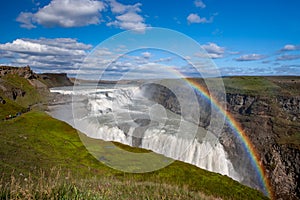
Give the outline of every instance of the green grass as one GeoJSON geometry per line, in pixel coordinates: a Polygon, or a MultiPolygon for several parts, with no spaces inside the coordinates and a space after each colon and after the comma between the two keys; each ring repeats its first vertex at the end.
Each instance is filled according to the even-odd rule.
{"type": "Polygon", "coordinates": [[[20,89],[25,92],[25,96],[24,97],[18,96],[16,100],[14,101],[6,96],[5,97],[5,92],[0,89],[0,95],[6,102],[6,104],[0,104],[0,120],[4,119],[6,115],[16,115],[16,113],[24,111],[28,106],[40,103],[41,105],[47,102],[47,100],[48,92],[46,91],[39,90],[31,85],[25,78],[22,78],[16,75],[13,75],[9,74],[1,78],[1,82],[0,84],[7,89],[10,90],[14,88],[20,89]]]}
{"type": "Polygon", "coordinates": [[[9,99],[5,99],[6,103],[4,104],[0,104],[0,120],[2,120],[6,117],[5,116],[12,114],[14,115],[19,112],[23,110],[24,108],[24,107],[15,103],[11,100],[9,99]]]}
{"type": "Polygon", "coordinates": [[[282,136],[282,137],[278,139],[278,143],[281,144],[290,144],[298,148],[299,150],[300,148],[300,132],[297,132],[293,134],[288,136],[282,136]]]}
{"type": "Polygon", "coordinates": [[[190,191],[185,188],[170,185],[148,182],[139,182],[130,180],[122,181],[116,179],[104,177],[100,179],[92,178],[79,180],[78,178],[74,178],[70,173],[62,174],[59,169],[51,169],[50,175],[46,176],[44,172],[40,170],[38,179],[34,179],[30,176],[26,177],[21,177],[15,174],[11,174],[11,179],[4,185],[0,185],[0,199],[68,199],[72,200],[77,199],[93,199],[97,200],[124,199],[180,199],[184,200],[189,199],[204,199],[211,200],[216,198],[204,194],[200,192],[190,191]]]}
{"type": "Polygon", "coordinates": [[[271,81],[264,77],[246,76],[242,76],[244,77],[235,76],[237,77],[227,77],[223,78],[224,83],[226,91],[226,92],[231,93],[236,93],[252,95],[272,96],[278,94],[278,93],[281,89],[280,87],[271,81]]]}
{"type": "Polygon", "coordinates": [[[14,102],[24,107],[28,107],[30,105],[37,103],[44,102],[46,101],[45,94],[41,94],[41,92],[39,91],[30,84],[29,83],[25,78],[22,78],[16,75],[10,75],[10,74],[3,77],[2,78],[4,85],[10,87],[14,88],[18,88],[26,92],[26,95],[23,97],[17,97],[16,101],[14,102]]]}
{"type": "MultiPolygon", "coordinates": [[[[68,190],[74,186],[80,188],[83,182],[90,184],[97,184],[93,182],[103,181],[103,184],[111,184],[113,185],[107,198],[114,194],[118,194],[120,187],[123,187],[121,199],[131,199],[130,195],[142,195],[151,199],[161,199],[153,193],[161,188],[160,195],[165,195],[167,199],[174,199],[174,194],[178,195],[182,195],[182,199],[192,199],[194,193],[207,197],[213,196],[228,199],[267,199],[260,192],[242,185],[228,177],[206,171],[185,163],[177,161],[167,167],[157,171],[143,174],[136,174],[126,173],[111,169],[97,160],[87,151],[79,138],[77,131],[65,123],[52,118],[43,112],[33,111],[12,120],[0,122],[0,143],[1,147],[0,152],[0,173],[3,181],[0,185],[10,181],[12,171],[18,178],[20,173],[24,178],[30,175],[34,180],[38,180],[40,170],[44,171],[46,178],[51,178],[51,171],[52,167],[59,168],[62,174],[72,173],[74,184],[61,182],[60,186],[64,186],[63,190],[68,190]],[[134,187],[139,188],[141,194],[134,194],[134,187]],[[150,187],[155,187],[148,191],[146,189],[140,190],[140,189],[150,187]],[[174,188],[179,190],[173,191],[174,188]]],[[[100,192],[90,191],[96,195],[104,195],[100,192]]],[[[85,191],[85,186],[82,186],[80,191],[85,191]]],[[[99,142],[104,143],[100,139],[94,142],[99,142]]],[[[4,194],[7,189],[2,189],[4,194]]],[[[195,199],[202,199],[197,197],[195,195],[195,199]]],[[[131,148],[122,146],[126,149],[131,148]]]]}

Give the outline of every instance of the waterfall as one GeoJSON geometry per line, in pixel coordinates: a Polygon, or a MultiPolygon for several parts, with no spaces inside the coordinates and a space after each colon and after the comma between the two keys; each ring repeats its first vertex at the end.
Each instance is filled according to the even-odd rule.
{"type": "MultiPolygon", "coordinates": [[[[226,175],[234,179],[239,181],[239,176],[235,171],[232,164],[229,160],[223,147],[215,136],[208,131],[190,122],[185,121],[179,116],[171,112],[156,105],[142,96],[138,86],[119,88],[114,88],[107,86],[105,88],[97,89],[85,87],[72,91],[68,88],[55,88],[50,91],[65,94],[69,94],[73,95],[73,99],[72,104],[75,123],[71,122],[71,112],[67,118],[66,112],[62,115],[57,114],[57,108],[53,116],[70,124],[80,131],[92,138],[101,139],[107,141],[114,141],[129,145],[148,149],[174,159],[189,163],[210,171],[226,175]],[[192,132],[196,134],[189,134],[192,132]]],[[[67,106],[71,107],[71,105],[59,105],[62,106],[67,106]]]]}

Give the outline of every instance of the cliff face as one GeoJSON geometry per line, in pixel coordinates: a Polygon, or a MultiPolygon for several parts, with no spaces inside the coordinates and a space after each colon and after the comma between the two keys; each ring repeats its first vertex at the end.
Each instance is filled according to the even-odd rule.
{"type": "MultiPolygon", "coordinates": [[[[228,110],[240,124],[259,154],[260,158],[274,192],[276,199],[300,199],[300,194],[299,187],[300,176],[300,96],[279,93],[275,93],[271,96],[263,94],[244,94],[240,93],[226,93],[226,99],[220,98],[220,101],[224,101],[228,110]]],[[[241,182],[252,187],[261,188],[257,181],[259,177],[252,176],[252,174],[257,174],[250,161],[248,153],[244,150],[243,145],[237,138],[231,128],[225,123],[222,134],[219,139],[227,153],[237,172],[245,178],[241,182]]],[[[143,86],[149,98],[157,102],[166,108],[176,113],[181,114],[180,106],[174,94],[166,87],[155,84],[151,84],[143,86]]],[[[210,103],[198,97],[198,105],[201,113],[199,126],[203,127],[207,127],[210,122],[210,103]]],[[[188,114],[193,115],[193,110],[188,114]]],[[[187,119],[188,117],[183,115],[187,119]]]]}
{"type": "Polygon", "coordinates": [[[72,86],[73,84],[67,76],[67,74],[65,73],[61,73],[53,74],[49,73],[45,73],[43,74],[39,74],[39,77],[46,83],[48,87],[53,87],[68,86],[72,86]]]}
{"type": "MultiPolygon", "coordinates": [[[[299,199],[300,197],[299,185],[300,179],[300,152],[299,148],[300,120],[300,97],[286,96],[263,97],[259,96],[252,96],[236,94],[227,94],[227,108],[231,112],[241,125],[259,153],[260,157],[272,186],[277,199],[299,199]]],[[[229,143],[223,142],[223,145],[227,151],[230,158],[235,164],[237,166],[243,166],[243,165],[238,156],[232,153],[240,148],[235,138],[230,138],[235,145],[229,143]]],[[[224,137],[220,139],[225,141],[229,138],[224,137]]],[[[240,173],[244,173],[244,171],[240,169],[240,173]]]]}
{"type": "Polygon", "coordinates": [[[43,96],[48,95],[48,87],[65,86],[69,86],[73,84],[68,78],[66,74],[37,74],[32,71],[29,66],[23,67],[0,66],[0,90],[1,102],[5,101],[6,98],[14,101],[18,101],[22,105],[28,106],[29,102],[31,102],[30,98],[36,97],[35,104],[41,99],[35,96],[43,96]]]}
{"type": "Polygon", "coordinates": [[[0,78],[6,75],[10,75],[9,74],[13,75],[17,75],[26,79],[37,79],[38,77],[30,68],[29,66],[23,67],[18,67],[4,66],[0,66],[0,78]]]}

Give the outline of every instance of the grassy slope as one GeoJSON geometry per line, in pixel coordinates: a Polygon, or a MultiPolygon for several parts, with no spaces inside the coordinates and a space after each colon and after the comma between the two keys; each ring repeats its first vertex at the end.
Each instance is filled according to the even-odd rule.
{"type": "Polygon", "coordinates": [[[295,96],[299,95],[300,77],[271,77],[251,76],[237,76],[233,77],[227,77],[223,78],[224,83],[226,92],[231,93],[236,93],[252,95],[268,96],[285,95],[290,95],[295,96]]]}
{"type": "MultiPolygon", "coordinates": [[[[177,187],[184,193],[189,197],[189,194],[201,192],[207,195],[219,196],[223,198],[238,199],[263,199],[261,193],[240,184],[227,177],[223,176],[200,169],[191,165],[180,162],[176,162],[165,168],[155,172],[143,174],[128,174],[113,170],[105,166],[90,155],[81,142],[76,131],[68,125],[50,117],[45,113],[37,111],[32,111],[10,121],[1,122],[0,141],[1,151],[0,149],[1,161],[0,159],[1,172],[6,180],[10,178],[10,174],[14,169],[16,174],[23,174],[26,178],[30,172],[34,177],[40,169],[45,170],[46,174],[54,167],[61,169],[62,173],[69,171],[75,178],[74,180],[89,179],[93,180],[93,177],[100,181],[105,175],[105,181],[109,184],[122,184],[129,188],[122,192],[126,196],[132,187],[145,187],[145,185],[163,185],[166,189],[172,187],[177,187]]],[[[143,191],[144,195],[154,195],[153,191],[143,191]]],[[[117,192],[117,186],[111,188],[112,192],[117,192]]],[[[167,196],[172,197],[172,193],[170,190],[167,196]]],[[[80,184],[75,181],[75,185],[80,184]]],[[[131,147],[122,147],[126,149],[131,147]]]]}
{"type": "Polygon", "coordinates": [[[280,90],[281,88],[269,80],[263,77],[227,77],[223,79],[225,87],[227,92],[235,93],[239,93],[253,95],[263,94],[266,95],[272,95],[277,94],[280,90]]]}
{"type": "MultiPolygon", "coordinates": [[[[206,171],[182,162],[175,162],[169,166],[158,171],[144,174],[129,174],[114,170],[101,163],[91,156],[80,141],[77,131],[65,123],[52,118],[43,112],[37,111],[32,111],[17,118],[7,121],[0,121],[0,172],[2,176],[0,184],[0,197],[19,198],[29,198],[33,196],[37,198],[46,198],[57,197],[68,199],[157,199],[209,199],[213,196],[228,199],[262,199],[266,198],[259,192],[242,185],[228,177],[206,171]]],[[[21,99],[16,102],[10,101],[4,105],[0,105],[0,115],[18,111],[28,105],[42,100],[41,96],[37,95],[35,89],[24,80],[19,80],[15,77],[9,77],[8,81],[16,87],[22,86],[27,93],[32,93],[33,97],[21,99]]],[[[139,150],[123,145],[119,145],[124,149],[137,152],[139,150]]]]}
{"type": "Polygon", "coordinates": [[[25,92],[25,96],[23,97],[18,96],[16,100],[16,101],[11,100],[7,98],[5,98],[5,96],[4,92],[0,89],[0,96],[4,98],[6,102],[5,106],[1,104],[0,105],[0,119],[2,119],[6,116],[12,114],[10,115],[15,115],[16,113],[21,111],[25,109],[30,105],[31,105],[42,102],[46,102],[46,94],[45,94],[40,91],[38,93],[38,90],[31,85],[29,83],[27,80],[16,75],[10,75],[10,74],[3,77],[1,77],[1,81],[0,84],[7,88],[7,89],[18,88],[25,92]]]}
{"type": "Polygon", "coordinates": [[[19,97],[16,99],[16,103],[25,107],[29,106],[29,105],[41,102],[47,100],[44,98],[44,94],[42,94],[39,92],[36,91],[38,90],[31,85],[30,85],[27,80],[16,75],[7,75],[2,78],[4,85],[5,85],[16,88],[19,88],[26,92],[26,95],[23,97],[19,97]]]}

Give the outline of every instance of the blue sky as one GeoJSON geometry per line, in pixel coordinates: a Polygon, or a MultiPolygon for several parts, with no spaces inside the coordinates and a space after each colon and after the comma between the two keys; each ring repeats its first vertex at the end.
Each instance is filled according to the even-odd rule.
{"type": "MultiPolygon", "coordinates": [[[[36,72],[65,72],[74,76],[77,72],[78,67],[82,65],[86,56],[100,43],[114,35],[124,31],[139,28],[141,33],[148,27],[160,27],[178,31],[197,41],[208,54],[219,69],[222,75],[300,75],[300,0],[254,0],[250,1],[222,0],[134,0],[130,1],[118,0],[5,0],[0,2],[1,8],[0,21],[1,25],[0,46],[0,64],[19,66],[30,65],[36,72]]],[[[141,59],[148,53],[147,61],[153,64],[158,59],[154,52],[146,51],[140,53],[141,59]]],[[[174,66],[181,59],[175,59],[170,63],[174,66]]],[[[163,68],[166,63],[160,63],[159,67],[163,68]]],[[[103,69],[110,62],[103,63],[103,69]]],[[[118,70],[116,65],[113,69],[118,70]]]]}

